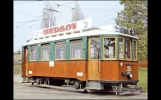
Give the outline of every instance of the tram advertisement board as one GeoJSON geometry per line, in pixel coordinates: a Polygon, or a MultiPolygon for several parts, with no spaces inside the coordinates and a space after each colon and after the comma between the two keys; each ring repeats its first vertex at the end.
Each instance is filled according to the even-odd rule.
{"type": "Polygon", "coordinates": [[[62,32],[74,30],[76,30],[88,28],[92,28],[92,19],[84,19],[86,20],[82,20],[75,22],[74,22],[67,24],[60,25],[52,27],[47,28],[37,31],[38,34],[36,35],[41,36],[57,33],[60,32],[62,32]]]}

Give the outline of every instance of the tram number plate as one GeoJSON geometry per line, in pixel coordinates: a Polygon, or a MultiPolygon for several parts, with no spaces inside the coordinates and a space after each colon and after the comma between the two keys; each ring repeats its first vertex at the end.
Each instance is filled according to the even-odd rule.
{"type": "Polygon", "coordinates": [[[131,66],[127,66],[127,71],[131,71],[131,66]]]}

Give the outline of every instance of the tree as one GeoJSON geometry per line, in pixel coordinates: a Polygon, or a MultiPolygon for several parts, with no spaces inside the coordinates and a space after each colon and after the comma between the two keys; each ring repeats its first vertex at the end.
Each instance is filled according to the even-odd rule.
{"type": "Polygon", "coordinates": [[[134,28],[135,30],[135,35],[139,37],[138,44],[138,60],[146,60],[147,56],[147,1],[145,0],[121,0],[120,3],[120,4],[124,5],[124,9],[120,12],[119,12],[117,17],[116,20],[115,19],[117,25],[121,27],[134,28]]]}
{"type": "Polygon", "coordinates": [[[52,9],[53,8],[51,4],[49,3],[45,3],[45,7],[42,12],[42,17],[41,26],[42,30],[43,28],[47,28],[53,26],[55,26],[56,17],[55,16],[54,10],[52,11],[47,9],[52,9]],[[50,21],[49,22],[49,20],[50,20],[50,21]],[[50,24],[50,25],[49,26],[49,24],[50,24]]]}
{"type": "Polygon", "coordinates": [[[81,12],[79,4],[76,2],[75,1],[74,8],[72,8],[72,22],[82,20],[85,18],[83,13],[81,12]]]}

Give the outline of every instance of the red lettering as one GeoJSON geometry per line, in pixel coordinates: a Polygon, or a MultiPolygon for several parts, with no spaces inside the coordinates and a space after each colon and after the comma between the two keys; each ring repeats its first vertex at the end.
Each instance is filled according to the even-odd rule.
{"type": "Polygon", "coordinates": [[[43,30],[44,35],[46,35],[47,31],[46,33],[46,30],[43,30]]]}
{"type": "Polygon", "coordinates": [[[69,24],[67,25],[66,26],[66,30],[70,30],[71,29],[71,25],[69,24]]]}
{"type": "Polygon", "coordinates": [[[70,26],[72,26],[72,29],[76,29],[77,27],[77,23],[74,23],[70,26]]]}
{"type": "Polygon", "coordinates": [[[59,27],[55,27],[55,33],[59,32],[59,27]]]}
{"type": "Polygon", "coordinates": [[[66,31],[65,30],[64,25],[60,27],[60,32],[66,31]]]}
{"type": "Polygon", "coordinates": [[[47,30],[47,34],[49,34],[50,30],[48,28],[47,30]]]}
{"type": "Polygon", "coordinates": [[[63,25],[59,27],[56,27],[43,30],[44,35],[55,33],[60,32],[67,31],[72,29],[76,29],[77,27],[77,23],[73,23],[71,24],[63,25]]]}
{"type": "Polygon", "coordinates": [[[54,32],[54,28],[50,28],[52,29],[49,29],[49,33],[52,34],[54,32]]]}

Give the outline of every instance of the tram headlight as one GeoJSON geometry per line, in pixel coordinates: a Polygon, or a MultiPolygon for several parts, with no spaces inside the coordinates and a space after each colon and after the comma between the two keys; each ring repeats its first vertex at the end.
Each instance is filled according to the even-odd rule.
{"type": "Polygon", "coordinates": [[[127,72],[127,77],[128,79],[132,79],[133,76],[131,72],[127,72]]]}
{"type": "Polygon", "coordinates": [[[126,75],[126,72],[123,72],[121,73],[123,77],[124,76],[126,75]]]}

